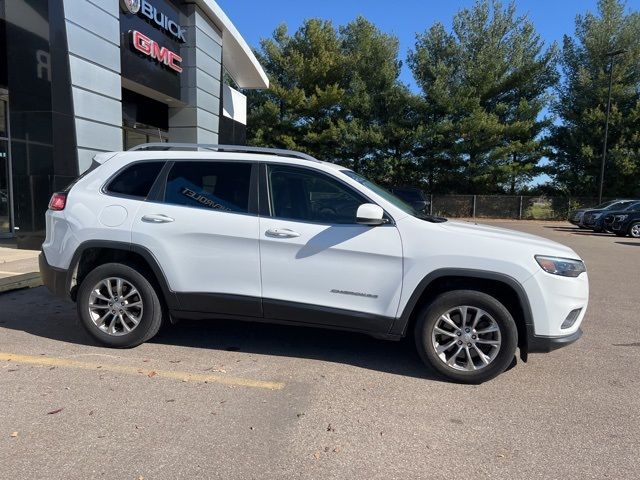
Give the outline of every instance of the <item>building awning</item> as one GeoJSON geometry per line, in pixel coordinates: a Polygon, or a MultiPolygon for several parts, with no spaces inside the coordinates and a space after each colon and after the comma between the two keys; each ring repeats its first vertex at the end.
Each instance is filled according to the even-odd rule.
{"type": "Polygon", "coordinates": [[[214,0],[196,0],[196,3],[203,11],[218,27],[222,31],[223,49],[223,64],[225,68],[241,89],[266,89],[269,85],[268,78],[251,49],[219,5],[214,0]]]}

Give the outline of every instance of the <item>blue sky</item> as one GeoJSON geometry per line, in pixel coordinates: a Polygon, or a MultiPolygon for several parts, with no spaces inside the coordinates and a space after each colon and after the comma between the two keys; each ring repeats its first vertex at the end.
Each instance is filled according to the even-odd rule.
{"type": "MultiPolygon", "coordinates": [[[[397,0],[393,1],[371,0],[352,1],[346,0],[299,1],[289,0],[272,0],[268,1],[248,0],[216,0],[235,25],[251,47],[257,47],[261,38],[270,37],[275,28],[283,22],[288,25],[290,32],[295,31],[305,18],[315,18],[330,19],[337,25],[343,25],[360,15],[368,19],[384,32],[391,33],[400,39],[400,53],[403,64],[401,80],[413,89],[418,90],[405,61],[408,50],[414,47],[416,33],[423,32],[435,22],[442,22],[449,30],[454,15],[460,9],[473,6],[474,0],[397,0]]],[[[528,16],[546,43],[550,45],[554,41],[561,45],[564,33],[573,35],[576,15],[597,10],[597,0],[515,0],[519,14],[528,16]]],[[[640,10],[640,0],[627,0],[627,10],[640,10]]],[[[534,180],[533,184],[544,183],[550,179],[545,174],[534,180]]]]}
{"type": "MultiPolygon", "coordinates": [[[[409,48],[413,47],[416,33],[424,31],[435,22],[439,21],[449,28],[454,15],[459,9],[473,5],[473,0],[398,0],[392,1],[370,0],[366,1],[332,0],[313,1],[275,0],[266,1],[250,0],[216,0],[250,45],[255,48],[261,38],[269,37],[278,24],[285,22],[293,32],[304,19],[315,17],[332,20],[337,25],[345,24],[359,15],[366,17],[384,31],[396,35],[401,43],[401,55],[404,59],[409,48]]],[[[519,13],[528,15],[545,41],[550,44],[554,41],[561,42],[564,33],[573,34],[575,15],[591,10],[595,12],[597,0],[515,0],[519,13]]],[[[402,81],[415,87],[408,68],[403,65],[402,81]]],[[[640,0],[627,0],[628,9],[640,10],[640,0]]]]}

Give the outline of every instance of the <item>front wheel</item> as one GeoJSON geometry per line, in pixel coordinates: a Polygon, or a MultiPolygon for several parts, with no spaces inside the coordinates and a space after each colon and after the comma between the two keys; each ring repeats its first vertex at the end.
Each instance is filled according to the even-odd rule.
{"type": "Polygon", "coordinates": [[[630,225],[629,230],[629,235],[633,238],[640,238],[640,222],[635,222],[630,225]]]}
{"type": "Polygon", "coordinates": [[[136,346],[152,338],[158,331],[161,325],[163,315],[161,303],[153,286],[138,270],[119,263],[109,263],[97,267],[86,276],[79,287],[77,299],[78,314],[85,330],[95,339],[106,346],[117,348],[127,348],[136,346]]]}
{"type": "Polygon", "coordinates": [[[482,292],[467,290],[458,290],[442,294],[420,312],[415,329],[415,338],[417,349],[423,361],[445,377],[456,382],[476,384],[489,380],[503,372],[513,361],[517,344],[517,327],[509,311],[495,298],[482,292]]]}

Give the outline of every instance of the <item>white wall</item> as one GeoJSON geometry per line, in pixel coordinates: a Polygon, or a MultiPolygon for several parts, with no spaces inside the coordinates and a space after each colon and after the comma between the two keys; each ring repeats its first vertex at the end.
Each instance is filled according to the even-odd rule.
{"type": "Polygon", "coordinates": [[[207,18],[199,7],[193,4],[188,6],[188,18],[185,26],[187,30],[187,41],[181,48],[181,54],[183,61],[181,99],[187,106],[169,109],[169,140],[173,142],[206,143],[217,143],[219,127],[221,67],[222,55],[222,35],[215,25],[207,18]]]}
{"type": "Polygon", "coordinates": [[[90,166],[92,157],[98,152],[118,150],[122,150],[122,117],[120,67],[120,36],[118,0],[63,0],[70,58],[70,67],[78,153],[79,171],[82,172],[90,166]]]}

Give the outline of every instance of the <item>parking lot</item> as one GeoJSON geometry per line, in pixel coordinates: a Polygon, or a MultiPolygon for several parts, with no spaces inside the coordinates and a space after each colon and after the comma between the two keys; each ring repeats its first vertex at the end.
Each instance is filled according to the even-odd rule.
{"type": "Polygon", "coordinates": [[[0,478],[129,479],[222,478],[360,478],[364,479],[451,478],[638,478],[636,454],[640,443],[640,310],[638,306],[640,259],[640,240],[581,231],[565,222],[485,222],[534,233],[572,246],[587,262],[591,286],[590,307],[583,324],[584,336],[578,343],[547,355],[533,355],[492,381],[475,387],[442,382],[422,365],[410,342],[386,342],[355,334],[322,330],[219,321],[184,322],[162,332],[151,342],[130,350],[111,350],[95,346],[76,323],[75,305],[52,297],[43,287],[0,294],[0,389],[3,398],[0,414],[0,478]]]}

